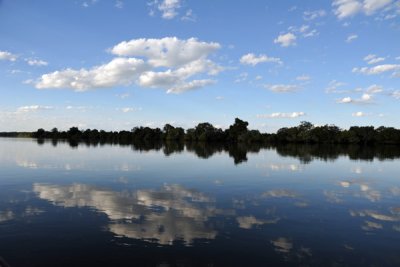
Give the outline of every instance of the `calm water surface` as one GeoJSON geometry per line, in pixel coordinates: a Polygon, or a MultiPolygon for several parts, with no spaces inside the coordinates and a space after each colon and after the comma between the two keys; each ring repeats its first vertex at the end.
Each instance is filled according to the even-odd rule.
{"type": "Polygon", "coordinates": [[[0,255],[12,266],[268,266],[400,266],[400,159],[392,154],[386,157],[382,153],[376,156],[367,153],[367,157],[354,157],[355,153],[363,153],[362,149],[349,156],[342,152],[333,157],[298,152],[309,148],[296,149],[293,153],[276,149],[264,149],[239,155],[221,150],[200,157],[187,148],[177,153],[166,153],[166,149],[143,151],[117,145],[92,146],[80,145],[74,148],[64,143],[53,144],[49,143],[39,144],[34,140],[0,138],[0,255]]]}

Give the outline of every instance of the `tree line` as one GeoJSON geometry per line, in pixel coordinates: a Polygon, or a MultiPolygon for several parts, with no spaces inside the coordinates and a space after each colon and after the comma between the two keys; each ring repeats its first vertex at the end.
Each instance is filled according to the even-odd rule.
{"type": "Polygon", "coordinates": [[[288,143],[321,144],[400,144],[400,130],[392,127],[353,126],[346,130],[333,125],[316,126],[309,122],[305,121],[301,122],[298,126],[281,128],[275,133],[262,133],[257,130],[248,130],[248,122],[236,118],[233,124],[224,130],[216,127],[207,122],[201,123],[194,127],[186,130],[180,127],[175,127],[167,123],[163,128],[135,127],[129,131],[108,131],[93,129],[80,130],[78,127],[72,127],[67,131],[59,131],[57,128],[47,131],[41,128],[35,132],[29,133],[20,133],[16,132],[10,133],[0,133],[0,136],[28,137],[32,137],[40,139],[64,139],[77,142],[83,142],[117,143],[126,144],[137,142],[188,142],[239,143],[254,143],[265,144],[288,143]]]}

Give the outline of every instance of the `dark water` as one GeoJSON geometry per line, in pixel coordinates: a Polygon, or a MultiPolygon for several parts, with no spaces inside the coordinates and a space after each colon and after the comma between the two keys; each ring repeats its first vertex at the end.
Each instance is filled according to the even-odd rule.
{"type": "Polygon", "coordinates": [[[33,139],[0,139],[0,255],[12,266],[261,266],[400,266],[400,148],[387,147],[371,148],[350,147],[286,146],[277,148],[215,147],[199,145],[137,148],[107,145],[95,146],[80,145],[73,148],[64,143],[53,144],[49,143],[38,144],[33,139]]]}

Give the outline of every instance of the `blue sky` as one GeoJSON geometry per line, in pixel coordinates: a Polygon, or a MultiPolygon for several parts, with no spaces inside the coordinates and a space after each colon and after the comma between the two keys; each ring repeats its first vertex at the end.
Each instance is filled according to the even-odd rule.
{"type": "Polygon", "coordinates": [[[135,126],[161,127],[166,123],[188,128],[205,121],[224,128],[233,123],[235,116],[248,121],[250,128],[273,133],[281,127],[296,125],[304,119],[317,125],[335,124],[343,128],[353,125],[400,126],[400,0],[258,1],[171,0],[129,1],[95,0],[45,1],[20,1],[2,0],[0,7],[0,131],[48,129],[54,128],[67,129],[72,126],[113,130],[130,129],[135,126]]]}

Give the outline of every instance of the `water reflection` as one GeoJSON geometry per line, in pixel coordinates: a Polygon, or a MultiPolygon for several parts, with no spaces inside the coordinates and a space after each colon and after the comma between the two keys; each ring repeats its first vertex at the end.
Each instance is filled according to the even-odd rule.
{"type": "MultiPolygon", "coordinates": [[[[230,157],[233,158],[235,165],[248,161],[247,153],[257,153],[262,149],[274,149],[281,157],[291,157],[299,159],[302,164],[307,164],[316,159],[327,161],[333,161],[343,156],[348,156],[350,159],[371,161],[375,159],[381,160],[396,159],[400,158],[400,151],[397,146],[387,145],[373,146],[351,145],[336,145],[316,144],[312,145],[296,144],[285,144],[275,145],[255,143],[249,144],[210,143],[196,142],[175,142],[171,141],[165,142],[155,142],[145,141],[130,143],[110,143],[110,145],[130,146],[133,150],[141,152],[152,151],[161,151],[167,156],[174,154],[181,153],[185,151],[193,153],[200,158],[209,158],[216,154],[227,152],[230,157]]],[[[49,143],[56,147],[58,143],[68,143],[70,147],[75,148],[82,146],[93,147],[108,145],[105,143],[68,141],[58,140],[49,140],[37,139],[36,142],[41,145],[49,143]]],[[[288,168],[294,171],[302,170],[300,166],[293,164],[284,166],[272,163],[268,166],[273,170],[279,170],[283,168],[288,168]]],[[[360,174],[363,170],[358,166],[352,167],[352,172],[360,174]]]]}
{"type": "Polygon", "coordinates": [[[179,185],[166,185],[158,190],[139,190],[132,192],[117,192],[83,184],[76,184],[64,186],[43,184],[34,184],[33,190],[41,198],[49,201],[56,205],[66,207],[90,207],[106,214],[111,221],[108,229],[117,235],[137,239],[154,240],[163,245],[171,244],[176,240],[181,240],[190,245],[194,239],[214,239],[217,233],[207,223],[210,218],[222,212],[215,208],[214,201],[202,193],[197,191],[185,188],[179,185]]]}
{"type": "Polygon", "coordinates": [[[58,142],[55,147],[46,141],[40,147],[32,140],[0,140],[0,251],[13,266],[55,266],[59,257],[70,258],[69,266],[74,266],[72,260],[84,258],[86,265],[125,266],[134,262],[138,266],[261,266],[400,266],[400,251],[397,246],[400,241],[400,188],[398,178],[399,152],[388,148],[369,148],[362,153],[362,148],[287,145],[278,147],[246,146],[234,146],[227,144],[154,144],[148,143],[124,146],[95,144],[78,144],[72,149],[66,144],[58,142]],[[106,264],[98,263],[98,256],[109,259],[106,264]],[[45,257],[54,254],[56,259],[45,257]]]}

